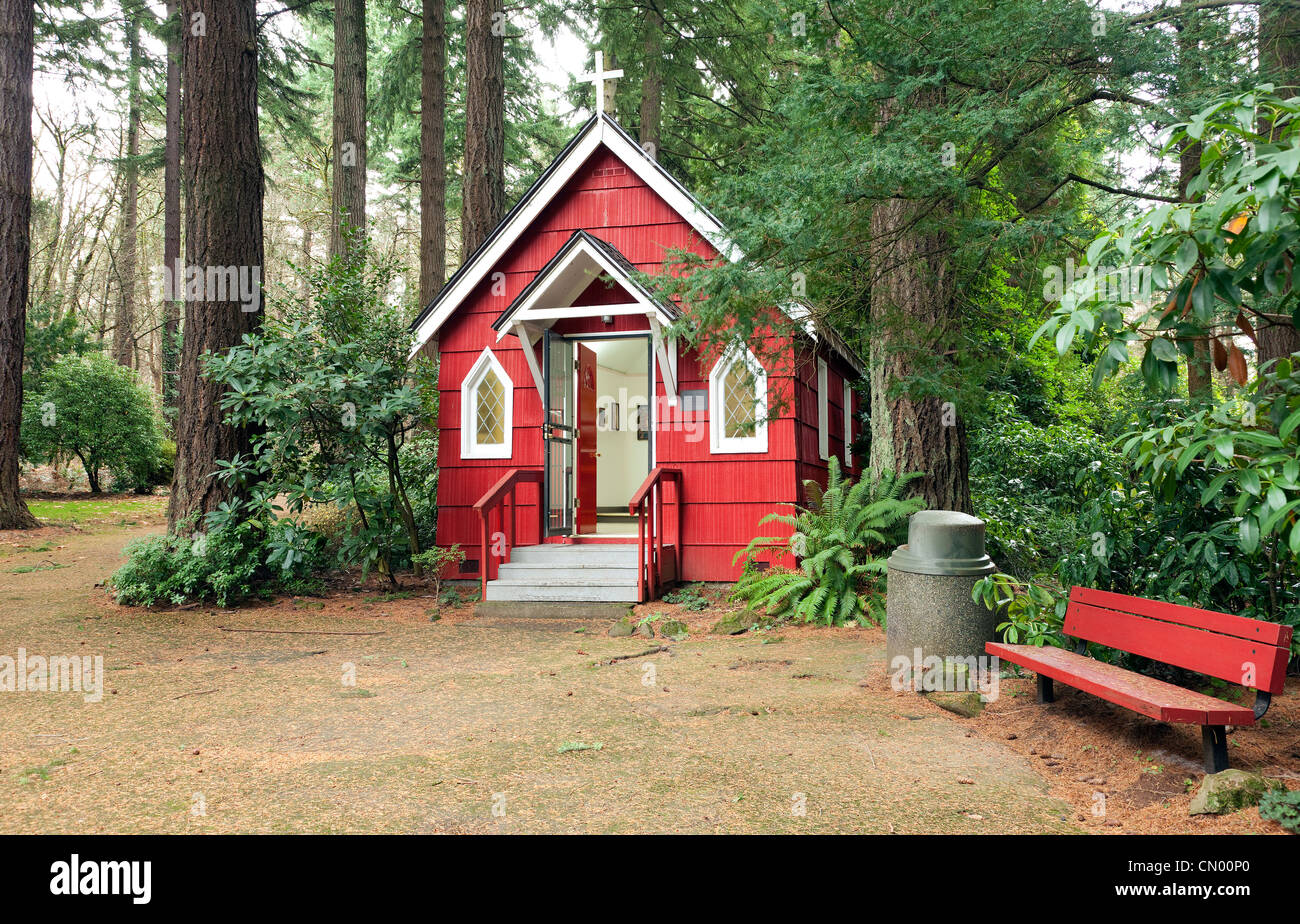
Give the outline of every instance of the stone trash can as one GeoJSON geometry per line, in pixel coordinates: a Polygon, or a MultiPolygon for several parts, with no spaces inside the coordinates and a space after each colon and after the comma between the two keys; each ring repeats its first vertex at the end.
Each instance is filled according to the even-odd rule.
{"type": "Polygon", "coordinates": [[[984,643],[994,640],[999,614],[970,599],[974,583],[998,569],[985,552],[985,522],[971,515],[950,510],[925,510],[910,517],[907,544],[900,546],[888,560],[886,619],[887,639],[887,670],[900,655],[914,661],[918,648],[922,659],[936,655],[941,661],[985,656],[984,643]]]}

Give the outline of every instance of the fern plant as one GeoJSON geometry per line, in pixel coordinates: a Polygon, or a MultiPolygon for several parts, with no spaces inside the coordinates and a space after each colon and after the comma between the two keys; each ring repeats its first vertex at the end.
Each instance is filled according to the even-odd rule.
{"type": "Polygon", "coordinates": [[[829,625],[841,625],[853,621],[863,624],[882,621],[881,591],[886,570],[885,552],[900,541],[907,517],[924,507],[922,499],[904,497],[907,486],[921,475],[916,473],[898,476],[886,471],[875,481],[865,478],[855,483],[843,477],[837,458],[830,458],[827,487],[823,489],[816,481],[804,481],[807,506],[792,505],[793,512],[768,514],[758,524],[783,523],[793,528],[791,537],[758,536],[736,555],[734,561],[744,560],[747,564],[731,596],[754,610],[765,612],[769,617],[829,625]],[[789,555],[793,566],[760,571],[752,565],[758,555],[771,555],[774,563],[789,555]]]}

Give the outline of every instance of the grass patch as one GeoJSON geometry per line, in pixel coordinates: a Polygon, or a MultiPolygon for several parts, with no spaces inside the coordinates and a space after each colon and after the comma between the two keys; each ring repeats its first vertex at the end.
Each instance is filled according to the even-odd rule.
{"type": "Polygon", "coordinates": [[[70,567],[69,565],[51,562],[34,565],[23,566],[13,569],[11,573],[18,574],[22,574],[43,571],[47,571],[70,567]]]}
{"type": "Polygon", "coordinates": [[[394,591],[381,594],[373,595],[362,598],[365,603],[385,603],[409,599],[414,596],[414,591],[394,591]]]}
{"type": "Polygon", "coordinates": [[[113,498],[93,498],[89,496],[85,499],[51,500],[28,500],[27,505],[30,512],[39,519],[53,524],[104,525],[120,526],[133,525],[141,520],[166,516],[167,497],[113,498]]]}
{"type": "MultiPolygon", "coordinates": [[[[54,758],[47,763],[26,769],[18,773],[20,785],[29,785],[38,780],[44,782],[48,781],[53,770],[66,765],[67,758],[54,758]]],[[[77,748],[72,748],[70,755],[78,753],[77,748]]]]}
{"type": "Polygon", "coordinates": [[[588,743],[574,741],[561,744],[557,750],[557,753],[561,754],[573,752],[593,750],[598,751],[603,749],[603,743],[598,742],[592,743],[588,743]]]}

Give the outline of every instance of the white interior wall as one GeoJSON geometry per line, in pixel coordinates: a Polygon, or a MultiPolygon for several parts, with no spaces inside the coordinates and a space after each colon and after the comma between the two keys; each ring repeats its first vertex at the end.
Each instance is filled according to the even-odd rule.
{"type": "Polygon", "coordinates": [[[597,406],[602,407],[612,400],[619,405],[619,428],[615,430],[599,430],[597,436],[597,506],[602,507],[619,507],[624,509],[648,473],[650,442],[636,439],[635,421],[630,412],[632,404],[639,400],[647,403],[648,369],[647,347],[643,339],[618,344],[614,349],[601,350],[608,342],[599,341],[586,343],[597,352],[597,406]],[[618,369],[605,365],[605,360],[623,367],[618,369]]]}

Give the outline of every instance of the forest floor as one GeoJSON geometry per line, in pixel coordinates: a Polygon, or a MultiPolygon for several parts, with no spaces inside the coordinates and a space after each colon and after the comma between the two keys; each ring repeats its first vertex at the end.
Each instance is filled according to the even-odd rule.
{"type": "MultiPolygon", "coordinates": [[[[1277,831],[1249,809],[1228,817],[1188,818],[1186,780],[1200,780],[1197,731],[1156,725],[1067,690],[1051,708],[1032,706],[1033,680],[1004,680],[1000,698],[975,719],[960,719],[918,696],[889,689],[882,630],[790,628],[732,637],[709,635],[720,609],[693,612],[658,602],[638,609],[683,618],[692,630],[684,640],[607,637],[608,619],[522,619],[475,617],[472,605],[438,608],[429,589],[340,591],[225,610],[205,606],[151,611],[116,606],[101,585],[119,564],[127,540],[161,531],[166,499],[122,496],[95,501],[47,499],[38,514],[58,521],[37,531],[0,533],[0,654],[102,655],[107,676],[102,702],[87,702],[81,694],[8,693],[0,713],[0,832],[788,832],[937,833],[1277,831]],[[1107,795],[1105,814],[1093,814],[1098,791],[1107,795]]],[[[1278,699],[1270,727],[1235,732],[1234,765],[1294,779],[1300,713],[1293,694],[1278,699]]]]}

